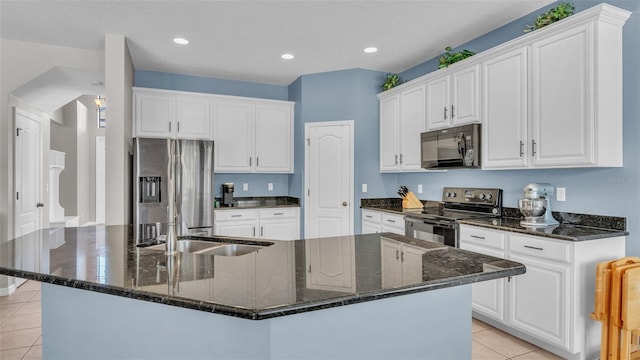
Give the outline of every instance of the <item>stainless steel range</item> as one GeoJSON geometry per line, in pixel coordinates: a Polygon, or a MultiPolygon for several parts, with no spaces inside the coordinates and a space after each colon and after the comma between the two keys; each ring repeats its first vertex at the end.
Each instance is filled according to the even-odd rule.
{"type": "Polygon", "coordinates": [[[405,215],[405,234],[410,237],[442,243],[454,247],[459,247],[458,222],[460,220],[484,217],[500,217],[502,210],[502,190],[493,188],[464,188],[444,187],[442,195],[442,207],[427,207],[420,213],[405,215]]]}

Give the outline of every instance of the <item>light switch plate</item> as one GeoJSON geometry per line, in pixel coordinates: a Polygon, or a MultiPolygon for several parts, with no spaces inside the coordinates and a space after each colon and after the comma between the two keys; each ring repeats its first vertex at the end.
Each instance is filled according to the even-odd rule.
{"type": "Polygon", "coordinates": [[[556,189],[556,200],[559,201],[566,201],[566,188],[564,187],[559,187],[557,188],[556,189]]]}
{"type": "Polygon", "coordinates": [[[248,183],[243,183],[243,191],[248,191],[248,183]]]}
{"type": "Polygon", "coordinates": [[[368,187],[367,184],[362,184],[362,193],[366,193],[368,191],[368,187]]]}
{"type": "Polygon", "coordinates": [[[423,187],[422,184],[418,184],[417,187],[417,191],[420,195],[423,191],[423,187]]]}
{"type": "Polygon", "coordinates": [[[273,191],[273,183],[268,183],[268,191],[273,191]]]}

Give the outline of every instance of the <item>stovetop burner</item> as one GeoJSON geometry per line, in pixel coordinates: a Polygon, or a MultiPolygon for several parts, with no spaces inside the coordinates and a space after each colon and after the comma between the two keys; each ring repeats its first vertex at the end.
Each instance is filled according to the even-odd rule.
{"type": "Polygon", "coordinates": [[[439,221],[447,221],[454,222],[458,220],[482,217],[491,217],[500,216],[502,211],[502,190],[490,188],[459,188],[443,187],[442,207],[436,208],[425,208],[422,213],[407,215],[416,218],[431,219],[439,221]]]}

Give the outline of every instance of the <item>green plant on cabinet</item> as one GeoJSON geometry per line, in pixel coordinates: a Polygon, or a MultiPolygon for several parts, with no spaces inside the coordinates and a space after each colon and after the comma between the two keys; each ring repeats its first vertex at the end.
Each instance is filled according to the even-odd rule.
{"type": "Polygon", "coordinates": [[[452,48],[449,46],[445,48],[445,52],[439,59],[439,69],[448,67],[450,65],[457,62],[469,57],[475,55],[475,53],[466,49],[462,50],[458,52],[451,52],[452,48]]]}
{"type": "Polygon", "coordinates": [[[565,18],[574,14],[575,8],[573,4],[563,2],[550,9],[545,13],[539,15],[534,22],[533,25],[528,25],[524,32],[530,32],[541,28],[555,22],[565,18]]]}

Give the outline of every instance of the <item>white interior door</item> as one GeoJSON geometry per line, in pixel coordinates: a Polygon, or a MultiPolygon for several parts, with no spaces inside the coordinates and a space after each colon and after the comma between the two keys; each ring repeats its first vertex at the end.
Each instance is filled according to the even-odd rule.
{"type": "Polygon", "coordinates": [[[105,136],[96,136],[96,172],[95,183],[96,194],[95,192],[96,199],[95,203],[96,207],[95,211],[96,215],[95,223],[102,224],[106,223],[106,217],[105,213],[106,205],[105,191],[106,187],[106,141],[105,136]]]}
{"type": "Polygon", "coordinates": [[[353,234],[353,163],[354,159],[353,140],[353,121],[307,123],[305,127],[305,136],[307,143],[305,161],[305,185],[307,200],[305,204],[305,238],[314,238],[347,235],[353,234]]]}
{"type": "MultiPolygon", "coordinates": [[[[15,186],[14,207],[14,237],[22,236],[39,230],[41,226],[41,209],[43,205],[41,201],[41,154],[40,121],[37,117],[16,108],[15,112],[14,145],[14,162],[15,166],[14,181],[15,186]]],[[[36,270],[38,251],[33,241],[31,246],[18,242],[15,249],[16,264],[20,267],[27,270],[36,270]]],[[[25,281],[20,279],[17,285],[25,281]]]]}

